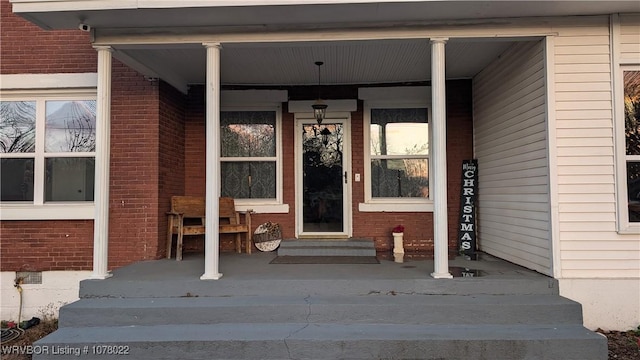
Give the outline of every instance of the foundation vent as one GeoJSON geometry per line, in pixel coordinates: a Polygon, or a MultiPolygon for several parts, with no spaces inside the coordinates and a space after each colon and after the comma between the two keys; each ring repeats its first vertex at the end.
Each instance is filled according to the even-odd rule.
{"type": "Polygon", "coordinates": [[[42,272],[36,271],[38,272],[30,271],[24,271],[22,272],[16,272],[16,279],[18,279],[22,278],[22,284],[42,284],[42,272]]]}

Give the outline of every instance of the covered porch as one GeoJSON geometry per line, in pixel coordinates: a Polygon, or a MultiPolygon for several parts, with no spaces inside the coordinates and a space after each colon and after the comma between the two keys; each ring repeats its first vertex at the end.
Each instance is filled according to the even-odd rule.
{"type": "MultiPolygon", "coordinates": [[[[451,219],[458,210],[451,206],[449,192],[458,193],[457,180],[451,181],[448,162],[458,165],[460,157],[472,157],[470,97],[462,92],[470,92],[470,82],[456,88],[456,99],[466,105],[451,110],[465,114],[454,119],[463,125],[455,131],[448,131],[447,102],[447,79],[469,79],[493,61],[506,49],[519,42],[541,42],[540,37],[507,38],[498,40],[479,37],[452,39],[445,36],[424,37],[416,30],[395,32],[387,29],[382,31],[359,30],[327,39],[326,33],[306,34],[302,40],[295,34],[243,34],[241,40],[237,34],[214,36],[197,45],[174,36],[151,39],[134,34],[126,35],[104,32],[95,43],[98,54],[98,109],[108,118],[112,56],[144,74],[152,81],[163,80],[190,97],[199,91],[203,96],[203,151],[199,150],[205,180],[198,190],[207,198],[204,249],[204,280],[219,279],[224,274],[219,270],[220,242],[217,200],[228,181],[222,158],[237,160],[244,155],[229,156],[223,137],[225,123],[222,118],[226,108],[258,109],[268,105],[277,107],[273,129],[279,134],[271,156],[276,170],[273,174],[274,191],[270,199],[236,199],[240,209],[278,216],[292,229],[284,237],[361,237],[382,238],[391,232],[380,227],[372,237],[366,230],[375,218],[394,212],[397,219],[404,213],[417,228],[423,247],[434,252],[434,267],[431,276],[435,278],[450,278],[447,261],[456,250],[455,234],[449,231],[451,219]],[[407,158],[419,160],[423,178],[422,191],[413,191],[413,195],[372,196],[373,181],[369,146],[358,146],[364,137],[371,136],[368,121],[369,101],[386,104],[400,103],[402,108],[418,108],[424,111],[428,130],[419,136],[419,146],[411,144],[401,150],[407,158]],[[337,184],[338,191],[310,188],[304,181],[313,177],[306,162],[312,156],[303,156],[307,143],[298,134],[310,134],[320,130],[321,118],[316,129],[311,105],[315,90],[328,106],[323,129],[334,128],[330,136],[336,142],[324,147],[335,146],[340,162],[334,177],[323,184],[337,184]],[[307,202],[322,204],[314,197],[325,197],[337,211],[338,227],[332,226],[325,230],[311,230],[307,225],[307,202]],[[318,84],[314,84],[313,60],[331,59],[323,81],[318,68],[318,84]],[[447,139],[463,133],[466,140],[447,143],[447,139]],[[447,52],[460,55],[447,62],[447,52]],[[397,57],[390,63],[386,60],[391,54],[397,57]],[[462,149],[450,155],[450,149],[462,149]]],[[[104,184],[96,202],[97,213],[94,241],[94,278],[108,278],[108,250],[109,234],[106,204],[109,194],[107,159],[99,157],[104,184]]],[[[188,138],[190,124],[185,122],[184,155],[188,156],[193,138],[188,138]]],[[[187,168],[189,161],[185,160],[184,192],[190,187],[187,168]]],[[[240,178],[251,184],[253,176],[244,173],[240,178]]],[[[103,143],[107,148],[109,140],[106,136],[103,143]]],[[[381,162],[389,161],[382,153],[381,162]]],[[[255,175],[256,182],[264,180],[255,175]]]]}

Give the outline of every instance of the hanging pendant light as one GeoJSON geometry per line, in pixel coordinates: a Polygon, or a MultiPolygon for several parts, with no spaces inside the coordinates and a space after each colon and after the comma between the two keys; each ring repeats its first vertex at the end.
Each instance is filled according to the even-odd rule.
{"type": "Polygon", "coordinates": [[[326,112],[327,105],[321,100],[320,92],[321,88],[320,81],[320,67],[324,64],[321,60],[314,63],[318,66],[318,97],[316,101],[312,106],[314,112],[314,116],[319,126],[321,124],[325,116],[326,112]]]}

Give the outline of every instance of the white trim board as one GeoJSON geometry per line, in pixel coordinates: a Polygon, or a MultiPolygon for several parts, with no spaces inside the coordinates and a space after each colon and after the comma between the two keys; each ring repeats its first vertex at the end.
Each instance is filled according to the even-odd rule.
{"type": "Polygon", "coordinates": [[[15,89],[49,89],[72,88],[95,88],[97,85],[98,73],[73,73],[71,74],[14,74],[0,75],[0,89],[6,90],[15,89]]]}
{"type": "Polygon", "coordinates": [[[369,101],[379,101],[392,100],[396,103],[401,102],[426,102],[431,103],[431,86],[416,86],[414,87],[382,87],[360,88],[358,90],[358,99],[369,101]]]}
{"type": "MultiPolygon", "coordinates": [[[[323,100],[327,106],[327,113],[342,112],[353,112],[357,110],[357,101],[348,99],[349,100],[323,100]]],[[[291,113],[313,113],[312,105],[316,102],[313,100],[296,100],[294,101],[289,101],[288,106],[288,111],[291,113]]]]}
{"type": "Polygon", "coordinates": [[[247,105],[254,106],[258,106],[262,104],[267,104],[272,105],[275,103],[283,103],[288,101],[288,90],[225,90],[221,92],[221,106],[247,105]]]}

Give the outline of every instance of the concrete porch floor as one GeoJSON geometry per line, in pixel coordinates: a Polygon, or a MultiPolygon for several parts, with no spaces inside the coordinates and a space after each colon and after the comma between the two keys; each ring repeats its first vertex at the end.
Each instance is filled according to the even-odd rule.
{"type": "Polygon", "coordinates": [[[392,256],[379,255],[380,264],[269,264],[276,256],[275,252],[250,254],[222,253],[220,257],[220,271],[224,276],[218,280],[199,280],[204,271],[204,258],[202,254],[186,254],[184,260],[165,259],[140,262],[114,270],[112,277],[104,280],[84,280],[80,287],[80,297],[175,297],[263,295],[267,294],[280,295],[289,293],[328,294],[413,293],[436,294],[557,294],[556,280],[483,253],[476,262],[459,257],[448,262],[455,279],[433,279],[430,275],[433,270],[434,262],[430,259],[416,259],[406,255],[403,263],[394,262],[392,256]],[[474,277],[460,277],[460,270],[465,268],[476,270],[480,276],[474,277]]]}

